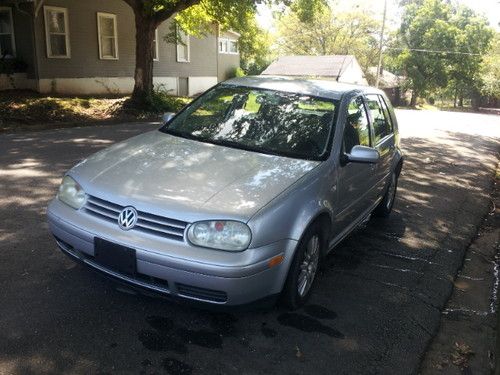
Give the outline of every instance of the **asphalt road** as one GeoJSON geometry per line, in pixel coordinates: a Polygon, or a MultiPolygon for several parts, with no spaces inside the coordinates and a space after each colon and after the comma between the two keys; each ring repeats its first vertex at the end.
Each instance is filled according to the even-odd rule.
{"type": "Polygon", "coordinates": [[[115,126],[79,128],[0,136],[0,374],[74,373],[79,374],[160,374],[406,374],[416,372],[425,349],[438,326],[441,311],[452,290],[452,281],[463,261],[464,252],[488,207],[492,176],[500,143],[500,117],[494,116],[438,112],[398,111],[406,158],[394,213],[389,219],[372,219],[367,226],[356,231],[325,262],[314,296],[305,308],[292,313],[277,308],[270,311],[222,313],[207,312],[184,305],[118,291],[113,283],[74,263],[58,251],[45,222],[46,206],[55,193],[63,173],[82,158],[114,142],[153,128],[154,125],[134,124],[115,126]]]}

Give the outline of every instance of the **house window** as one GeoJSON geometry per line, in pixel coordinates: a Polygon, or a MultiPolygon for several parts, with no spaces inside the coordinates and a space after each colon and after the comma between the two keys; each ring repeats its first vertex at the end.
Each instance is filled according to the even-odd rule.
{"type": "Polygon", "coordinates": [[[227,53],[227,40],[225,39],[219,39],[219,53],[227,53]]]}
{"type": "Polygon", "coordinates": [[[158,34],[158,29],[155,29],[155,33],[153,43],[153,60],[155,61],[159,61],[159,57],[158,34]]]}
{"type": "Polygon", "coordinates": [[[189,62],[190,60],[190,40],[189,35],[184,32],[180,27],[177,27],[177,62],[189,62]]]}
{"type": "Polygon", "coordinates": [[[238,52],[238,45],[237,41],[231,40],[229,40],[229,53],[237,54],[238,52]]]}
{"type": "Polygon", "coordinates": [[[118,58],[118,51],[117,28],[117,22],[116,15],[107,13],[97,13],[98,31],[99,55],[100,59],[117,60],[118,58]]]}
{"type": "Polygon", "coordinates": [[[238,44],[237,40],[230,39],[224,38],[219,38],[219,53],[226,54],[238,54],[239,52],[238,44]]]}
{"type": "Polygon", "coordinates": [[[11,8],[5,7],[0,7],[0,58],[7,57],[14,57],[15,55],[14,33],[13,29],[13,25],[12,12],[11,8]]]}
{"type": "Polygon", "coordinates": [[[66,8],[44,6],[44,11],[45,25],[46,41],[47,57],[52,58],[70,58],[69,30],[68,23],[68,13],[66,8]]]}

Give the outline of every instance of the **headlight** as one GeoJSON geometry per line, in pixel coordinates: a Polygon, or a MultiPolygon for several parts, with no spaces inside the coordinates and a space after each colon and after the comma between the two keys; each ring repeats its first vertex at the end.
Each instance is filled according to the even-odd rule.
{"type": "Polygon", "coordinates": [[[198,246],[231,251],[240,251],[246,249],[250,243],[251,237],[251,232],[247,225],[243,223],[235,221],[204,221],[200,222],[196,222],[189,227],[188,234],[188,238],[191,243],[198,246]]]}
{"type": "Polygon", "coordinates": [[[80,185],[72,178],[66,175],[63,179],[58,191],[57,198],[61,201],[75,209],[81,208],[84,204],[86,199],[86,195],[84,191],[80,185]]]}

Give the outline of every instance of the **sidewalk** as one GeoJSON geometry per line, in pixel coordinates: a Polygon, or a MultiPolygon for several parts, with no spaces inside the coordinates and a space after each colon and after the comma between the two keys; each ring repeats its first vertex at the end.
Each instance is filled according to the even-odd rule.
{"type": "Polygon", "coordinates": [[[492,374],[495,369],[495,361],[499,364],[499,348],[495,348],[498,306],[498,293],[500,265],[500,181],[497,174],[497,178],[492,196],[491,211],[484,220],[477,236],[473,241],[466,254],[463,266],[454,282],[455,287],[451,297],[442,315],[440,327],[427,352],[424,357],[420,370],[420,374],[492,374]]]}

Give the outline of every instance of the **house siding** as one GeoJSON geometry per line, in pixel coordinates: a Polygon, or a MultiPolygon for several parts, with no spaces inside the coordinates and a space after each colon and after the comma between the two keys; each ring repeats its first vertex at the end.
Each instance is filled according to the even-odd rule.
{"type": "MultiPolygon", "coordinates": [[[[47,58],[43,9],[36,20],[37,53],[39,57],[39,64],[40,78],[72,78],[95,77],[133,77],[135,65],[135,27],[130,27],[135,23],[132,9],[121,0],[108,0],[104,2],[100,0],[46,0],[43,6],[55,6],[68,8],[71,53],[71,57],[66,59],[47,58]],[[118,60],[99,60],[97,21],[97,12],[117,14],[118,60]]],[[[154,62],[154,75],[159,77],[168,76],[186,77],[193,76],[217,76],[216,52],[216,38],[213,34],[203,39],[190,37],[190,62],[183,63],[177,62],[176,44],[164,42],[163,38],[170,30],[171,21],[166,21],[160,25],[158,30],[159,60],[154,62]]]]}
{"type": "MultiPolygon", "coordinates": [[[[223,81],[228,79],[234,77],[235,73],[235,69],[240,66],[240,54],[227,54],[219,52],[218,43],[216,47],[217,57],[217,76],[219,81],[223,81]]],[[[239,39],[234,33],[230,32],[220,32],[220,38],[239,39]]]]}
{"type": "Polygon", "coordinates": [[[158,29],[159,48],[159,61],[154,61],[154,76],[167,76],[188,77],[193,76],[197,77],[212,76],[217,76],[217,38],[214,34],[214,30],[210,30],[206,37],[201,39],[190,36],[190,62],[177,62],[176,44],[172,43],[167,43],[162,39],[171,32],[171,26],[173,21],[167,20],[160,25],[158,29]]]}
{"type": "Polygon", "coordinates": [[[108,0],[104,1],[96,0],[46,0],[42,5],[68,8],[69,34],[71,54],[71,58],[48,58],[47,53],[45,33],[44,15],[43,6],[35,20],[36,27],[35,34],[40,79],[55,78],[115,77],[133,77],[135,62],[135,27],[130,27],[134,22],[133,13],[126,3],[121,0],[108,0]],[[117,14],[118,60],[99,60],[97,25],[97,12],[104,12],[117,14]]]}
{"type": "Polygon", "coordinates": [[[359,64],[356,59],[352,59],[348,66],[343,69],[338,81],[344,83],[356,84],[361,85],[368,85],[368,84],[365,78],[362,70],[359,64]]]}
{"type": "MultiPolygon", "coordinates": [[[[40,92],[54,92],[66,94],[86,94],[131,93],[134,84],[135,56],[135,25],[133,10],[122,0],[45,0],[36,16],[16,15],[14,21],[16,44],[20,57],[29,65],[28,75],[32,78],[40,92]],[[67,8],[70,58],[48,58],[47,53],[44,7],[49,6],[67,8]],[[97,12],[116,14],[116,20],[118,47],[118,59],[112,60],[100,59],[97,24],[97,12]]],[[[158,31],[158,61],[153,62],[154,85],[160,85],[174,94],[178,94],[180,87],[179,80],[188,85],[182,87],[184,93],[194,95],[216,84],[219,79],[226,79],[239,64],[239,55],[228,55],[220,56],[218,49],[217,29],[210,30],[204,38],[190,37],[190,62],[177,62],[176,44],[165,42],[164,38],[171,30],[173,19],[160,24],[158,31]]],[[[30,9],[29,13],[34,14],[34,6],[30,3],[22,5],[30,9]]]]}
{"type": "Polygon", "coordinates": [[[219,81],[223,81],[235,76],[235,68],[240,66],[240,55],[222,54],[219,53],[218,62],[218,68],[217,75],[219,81]]]}

